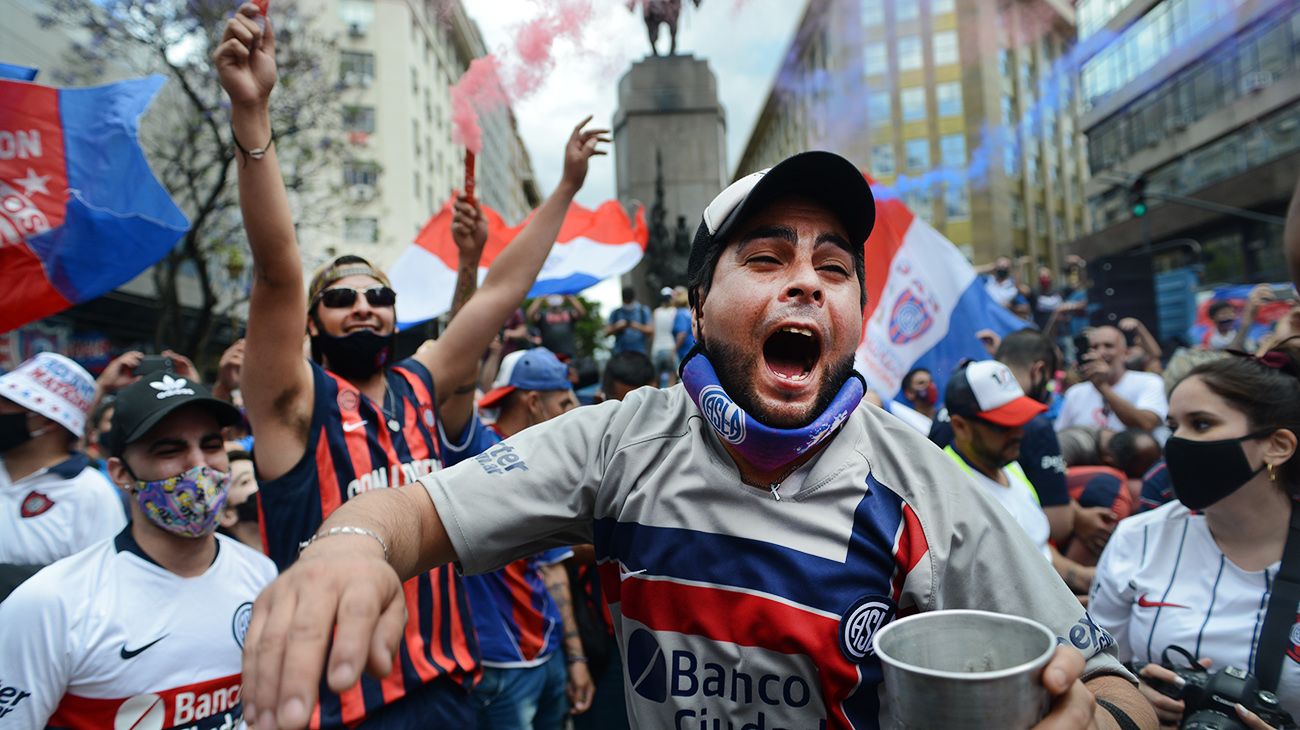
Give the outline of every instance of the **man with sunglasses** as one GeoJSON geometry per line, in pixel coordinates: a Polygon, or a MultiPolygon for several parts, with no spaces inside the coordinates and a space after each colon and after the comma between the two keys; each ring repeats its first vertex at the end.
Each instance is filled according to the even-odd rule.
{"type": "MultiPolygon", "coordinates": [[[[359,531],[328,529],[319,532],[322,521],[343,503],[369,490],[397,487],[475,453],[482,428],[472,416],[478,358],[530,288],[548,255],[570,204],[585,179],[590,160],[606,132],[575,127],[565,146],[563,178],[523,231],[501,252],[481,287],[471,296],[488,223],[474,201],[463,194],[455,204],[452,233],[461,254],[456,299],[465,302],[438,341],[425,343],[412,358],[394,364],[395,296],[385,275],[359,256],[340,256],[318,272],[305,292],[293,219],[277,161],[267,104],[277,77],[273,25],[249,2],[228,23],[214,62],[231,101],[231,122],[237,148],[241,208],[255,266],[241,385],[252,429],[257,436],[256,463],[264,532],[270,557],[283,569],[296,560],[302,545],[359,531]],[[304,325],[311,340],[311,362],[301,356],[304,325]]],[[[480,660],[463,583],[449,566],[420,573],[405,583],[405,600],[388,618],[404,626],[402,643],[372,670],[386,677],[344,684],[322,677],[319,704],[305,708],[311,726],[466,727],[474,723],[468,690],[480,674],[480,660]]],[[[264,718],[248,718],[267,728],[271,723],[269,707],[264,718]]]]}
{"type": "Polygon", "coordinates": [[[968,363],[959,368],[947,382],[945,398],[954,438],[944,450],[983,490],[1010,513],[1046,558],[1053,558],[1048,543],[1050,528],[1034,487],[1016,461],[1027,424],[1046,410],[1046,405],[1027,396],[1007,366],[994,360],[968,363]]]}

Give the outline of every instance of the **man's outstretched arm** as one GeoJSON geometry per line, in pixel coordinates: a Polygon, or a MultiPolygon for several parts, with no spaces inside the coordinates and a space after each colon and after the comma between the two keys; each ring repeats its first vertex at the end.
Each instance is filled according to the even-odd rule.
{"type": "Polygon", "coordinates": [[[390,670],[407,620],[402,581],[457,557],[427,490],[418,483],[401,488],[373,491],[351,499],[326,520],[317,534],[325,535],[304,549],[299,559],[258,597],[244,645],[243,672],[243,702],[248,726],[264,729],[306,727],[318,698],[319,679],[325,676],[331,689],[339,693],[358,683],[362,670],[384,677],[390,670]],[[330,534],[332,528],[353,527],[371,534],[330,534]]]}
{"type": "Polygon", "coordinates": [[[259,160],[244,152],[236,152],[240,206],[253,260],[253,283],[250,297],[245,359],[251,366],[243,370],[241,386],[252,426],[259,438],[258,470],[261,476],[270,480],[286,472],[298,461],[305,446],[312,398],[310,369],[302,354],[306,306],[302,267],[287,196],[278,163],[269,114],[269,99],[277,77],[274,35],[270,19],[260,18],[257,6],[246,2],[228,22],[214,59],[222,85],[231,100],[231,125],[238,144],[247,149],[265,148],[259,160]]]}
{"type": "Polygon", "coordinates": [[[537,210],[528,224],[494,261],[480,288],[452,320],[444,333],[433,346],[422,348],[416,356],[430,372],[434,381],[444,429],[453,439],[463,432],[473,412],[472,389],[477,373],[479,356],[533,285],[555,241],[573,198],[584,184],[590,157],[606,154],[597,145],[608,141],[606,129],[583,130],[590,117],[574,128],[566,144],[563,176],[556,188],[537,210]]]}

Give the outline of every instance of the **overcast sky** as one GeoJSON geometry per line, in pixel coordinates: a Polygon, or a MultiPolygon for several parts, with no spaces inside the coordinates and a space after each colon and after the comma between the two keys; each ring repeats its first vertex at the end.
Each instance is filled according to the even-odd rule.
{"type": "MultiPolygon", "coordinates": [[[[617,82],[632,63],[650,53],[641,12],[628,12],[626,0],[591,0],[593,11],[578,45],[562,39],[555,45],[555,66],[543,86],[532,96],[517,101],[514,107],[521,134],[529,152],[541,191],[546,195],[560,178],[562,145],[571,127],[587,114],[595,115],[592,123],[610,127],[617,104],[617,82]]],[[[704,0],[698,9],[691,0],[683,0],[677,50],[705,58],[716,75],[727,119],[728,171],[733,170],[805,5],[805,0],[704,0]]],[[[538,16],[543,7],[572,0],[464,0],[469,14],[478,22],[490,51],[504,56],[507,64],[519,25],[538,16]]],[[[597,158],[578,201],[590,207],[616,196],[611,148],[611,157],[597,158]]],[[[661,31],[660,48],[666,53],[668,42],[666,28],[661,31]]]]}

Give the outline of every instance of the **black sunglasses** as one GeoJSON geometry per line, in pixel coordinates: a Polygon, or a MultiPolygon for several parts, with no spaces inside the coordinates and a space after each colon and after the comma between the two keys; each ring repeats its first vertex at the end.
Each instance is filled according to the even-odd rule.
{"type": "Polygon", "coordinates": [[[396,294],[394,290],[386,286],[379,286],[362,290],[343,287],[328,288],[319,293],[319,302],[329,308],[348,308],[353,306],[357,299],[358,292],[362,293],[370,305],[374,307],[394,307],[396,294]]]}

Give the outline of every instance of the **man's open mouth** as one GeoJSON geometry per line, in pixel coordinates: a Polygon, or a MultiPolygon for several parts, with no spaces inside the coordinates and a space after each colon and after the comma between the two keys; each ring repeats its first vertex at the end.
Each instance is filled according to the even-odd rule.
{"type": "Polygon", "coordinates": [[[806,380],[810,375],[820,356],[821,348],[819,338],[810,328],[787,325],[781,327],[768,337],[763,347],[763,356],[768,369],[779,378],[795,382],[806,380]]]}

